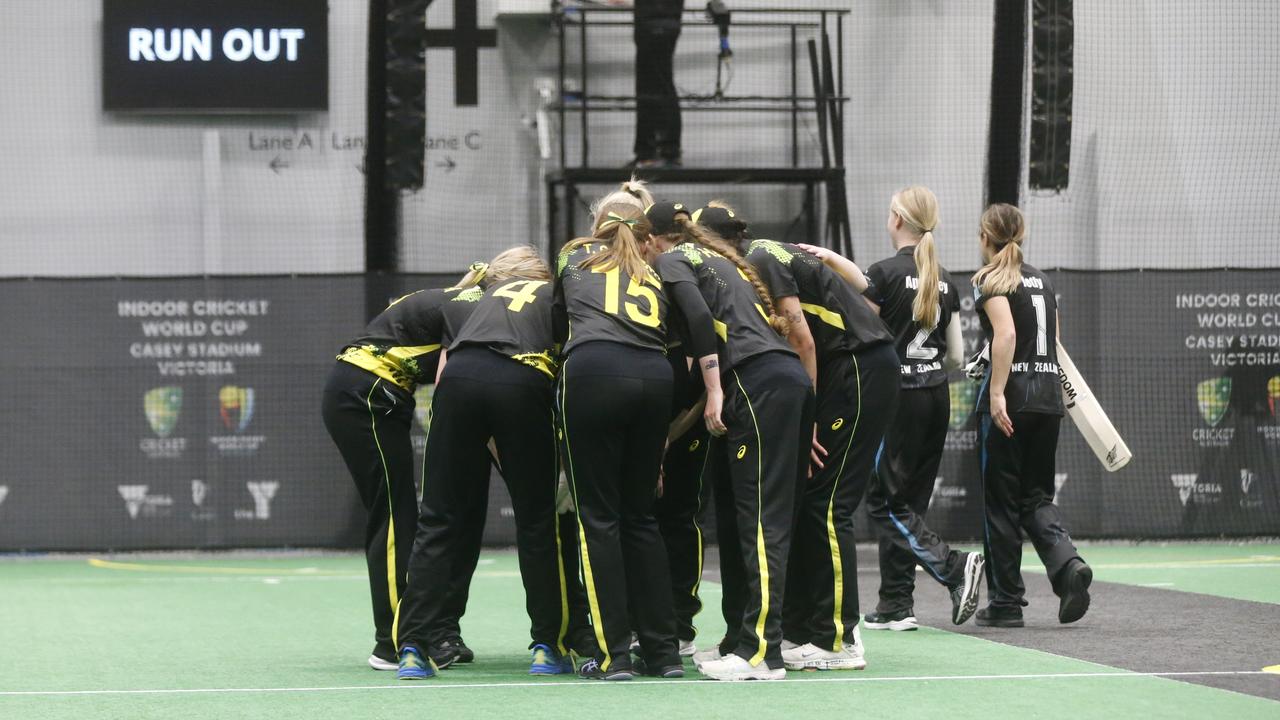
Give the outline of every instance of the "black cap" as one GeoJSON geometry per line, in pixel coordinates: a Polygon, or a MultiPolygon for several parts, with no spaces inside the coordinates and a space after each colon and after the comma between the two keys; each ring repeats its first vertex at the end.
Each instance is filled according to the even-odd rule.
{"type": "Polygon", "coordinates": [[[675,217],[680,214],[690,215],[690,210],[681,203],[665,201],[655,203],[647,208],[645,213],[652,227],[652,235],[665,235],[679,232],[680,228],[675,221],[675,217]]]}
{"type": "Polygon", "coordinates": [[[704,207],[692,214],[692,219],[699,224],[706,227],[727,240],[736,241],[747,228],[746,223],[736,217],[732,211],[718,207],[704,207]]]}

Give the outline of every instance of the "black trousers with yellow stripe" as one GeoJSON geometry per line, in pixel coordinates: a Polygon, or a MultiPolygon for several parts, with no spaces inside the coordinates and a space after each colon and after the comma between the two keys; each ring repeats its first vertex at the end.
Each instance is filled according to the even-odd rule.
{"type": "Polygon", "coordinates": [[[562,453],[578,513],[581,571],[599,649],[597,655],[603,670],[631,668],[630,642],[633,624],[644,660],[652,669],[679,664],[675,618],[666,553],[653,508],[671,404],[671,368],[663,354],[606,342],[589,342],[573,349],[563,364],[558,404],[562,434],[562,453]]]}
{"type": "Polygon", "coordinates": [[[322,397],[322,415],[326,428],[337,446],[352,477],[367,515],[365,534],[365,547],[375,627],[376,652],[387,659],[395,655],[392,633],[395,608],[404,591],[409,558],[414,539],[418,507],[414,479],[411,433],[414,399],[410,393],[386,380],[346,362],[338,361],[331,371],[322,397]]]}
{"type": "Polygon", "coordinates": [[[717,476],[714,481],[723,592],[722,604],[727,630],[720,652],[737,654],[753,665],[763,661],[771,668],[783,667],[781,655],[783,600],[789,571],[788,564],[796,508],[798,481],[802,478],[807,462],[815,400],[809,378],[796,356],[773,351],[752,358],[722,375],[726,398],[723,417],[729,433],[714,443],[711,452],[727,453],[728,476],[717,476]]]}
{"type": "Polygon", "coordinates": [[[655,502],[655,512],[667,554],[677,621],[677,637],[683,641],[693,641],[697,635],[693,620],[702,607],[699,594],[703,566],[705,538],[697,517],[710,497],[709,449],[711,439],[704,422],[700,419],[691,429],[670,444],[663,460],[663,495],[655,502]]]}
{"type": "Polygon", "coordinates": [[[432,424],[426,448],[423,495],[407,582],[396,617],[395,638],[398,646],[413,645],[423,649],[445,638],[433,634],[453,608],[452,583],[441,579],[456,578],[471,560],[467,545],[475,530],[470,524],[486,501],[490,467],[488,441],[492,437],[511,497],[516,522],[518,558],[531,625],[532,644],[544,644],[562,651],[568,620],[564,565],[560,556],[555,501],[558,467],[552,411],[552,381],[537,370],[487,349],[466,347],[451,355],[434,397],[432,424]]]}
{"type": "Polygon", "coordinates": [[[791,549],[791,570],[787,589],[784,631],[789,641],[839,651],[844,643],[851,642],[860,617],[853,514],[863,498],[877,451],[898,398],[900,387],[900,365],[892,344],[883,344],[852,354],[819,358],[816,425],[819,441],[828,452],[823,468],[806,481],[797,517],[796,540],[791,549]]]}

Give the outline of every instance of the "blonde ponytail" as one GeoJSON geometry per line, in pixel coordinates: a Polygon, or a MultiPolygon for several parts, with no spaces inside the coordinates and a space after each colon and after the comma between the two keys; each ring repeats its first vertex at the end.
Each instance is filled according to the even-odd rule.
{"type": "Polygon", "coordinates": [[[517,246],[501,252],[491,260],[483,278],[486,286],[494,285],[513,278],[550,281],[552,277],[550,270],[535,248],[528,246],[517,246]]]}
{"type": "Polygon", "coordinates": [[[604,196],[595,202],[590,208],[590,213],[593,220],[592,227],[593,233],[607,219],[606,214],[611,207],[619,204],[635,206],[642,212],[656,201],[644,182],[633,177],[629,180],[622,183],[618,189],[604,196]]]}
{"type": "Polygon", "coordinates": [[[485,277],[489,268],[489,264],[484,262],[473,262],[469,268],[468,272],[454,285],[447,289],[459,290],[477,286],[485,277]]]}
{"type": "Polygon", "coordinates": [[[1000,203],[987,207],[980,220],[981,231],[991,246],[997,249],[985,266],[974,275],[972,282],[985,295],[991,296],[1008,294],[1015,291],[1022,283],[1021,267],[1023,263],[1022,245],[1027,233],[1025,218],[1019,209],[1011,205],[1000,203]]]}
{"type": "Polygon", "coordinates": [[[606,270],[618,267],[634,281],[641,283],[651,276],[651,270],[643,255],[641,237],[648,239],[653,227],[642,211],[629,204],[616,204],[601,209],[603,219],[597,226],[592,238],[576,240],[564,249],[565,256],[582,245],[595,240],[606,244],[605,249],[583,260],[578,266],[584,269],[599,267],[606,270]]]}
{"type": "Polygon", "coordinates": [[[925,186],[910,186],[897,192],[891,200],[891,211],[903,220],[908,229],[919,238],[913,253],[919,284],[912,307],[913,319],[921,328],[931,329],[936,325],[939,302],[938,282],[940,274],[933,234],[939,221],[938,205],[935,195],[925,186]]]}
{"type": "Polygon", "coordinates": [[[776,312],[769,288],[759,277],[754,268],[745,261],[737,250],[726,241],[695,222],[688,215],[678,214],[674,221],[682,228],[684,241],[700,245],[724,257],[735,265],[740,272],[754,288],[764,309],[768,324],[780,335],[787,336],[790,328],[788,320],[776,312]]]}

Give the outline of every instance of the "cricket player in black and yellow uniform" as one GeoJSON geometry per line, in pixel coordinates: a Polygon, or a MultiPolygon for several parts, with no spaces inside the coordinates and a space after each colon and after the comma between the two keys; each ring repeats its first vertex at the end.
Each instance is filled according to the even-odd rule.
{"type": "MultiPolygon", "coordinates": [[[[343,348],[328,378],[322,400],[322,417],[351,474],[367,513],[365,547],[375,627],[375,647],[367,662],[379,671],[398,668],[392,630],[395,608],[404,591],[408,562],[416,526],[418,498],[414,483],[411,429],[416,385],[434,383],[442,347],[451,341],[475,306],[465,299],[476,293],[487,266],[478,262],[456,287],[445,289],[421,290],[398,299],[369,323],[362,335],[343,348]]],[[[466,594],[451,597],[452,606],[465,605],[466,594]]],[[[472,557],[478,557],[479,541],[476,537],[472,557]]]]}
{"type": "Polygon", "coordinates": [[[949,274],[938,264],[933,232],[938,222],[937,200],[931,191],[919,185],[900,190],[891,200],[886,227],[898,254],[869,268],[865,276],[855,263],[827,249],[803,246],[832,267],[871,302],[894,335],[895,348],[899,358],[902,392],[877,456],[866,501],[870,518],[878,527],[881,580],[878,608],[863,618],[868,629],[913,630],[918,626],[913,612],[914,568],[918,564],[951,593],[953,624],[963,624],[976,610],[983,563],[982,554],[954,551],[923,522],[942,455],[950,409],[947,372],[962,365],[963,349],[957,292],[949,274]]]}
{"type": "Polygon", "coordinates": [[[559,550],[556,505],[558,466],[552,411],[552,393],[557,361],[552,318],[553,290],[550,272],[533,248],[526,247],[488,290],[448,350],[448,357],[433,400],[435,418],[427,439],[422,502],[406,587],[397,611],[393,635],[400,650],[400,679],[416,679],[434,676],[436,668],[421,651],[437,640],[429,635],[449,606],[449,589],[437,579],[455,577],[464,551],[461,545],[477,504],[483,504],[489,476],[489,441],[491,437],[512,499],[517,529],[518,556],[531,626],[532,674],[558,674],[573,671],[563,643],[569,620],[564,567],[559,550]]]}
{"type": "MultiPolygon", "coordinates": [[[[787,669],[849,670],[865,667],[866,662],[858,628],[860,617],[853,515],[864,494],[876,449],[880,444],[887,418],[897,400],[897,362],[887,328],[851,287],[829,267],[794,245],[768,240],[753,240],[746,256],[769,286],[776,305],[792,325],[788,339],[799,354],[815,386],[817,397],[816,425],[811,428],[815,444],[814,467],[804,485],[791,554],[783,628],[787,641],[782,655],[787,669]]],[[[705,208],[699,221],[715,224],[728,223],[729,209],[705,208]]]]}
{"type": "Polygon", "coordinates": [[[682,677],[667,560],[653,507],[667,431],[672,389],[671,369],[665,357],[668,302],[660,280],[648,263],[656,254],[644,213],[629,204],[602,208],[604,217],[591,237],[572,241],[561,251],[557,265],[557,303],[564,308],[564,356],[557,395],[562,455],[577,512],[581,569],[599,649],[578,671],[583,677],[626,681],[639,672],[662,677],[682,677]],[[633,620],[641,659],[633,668],[630,648],[633,620]]]}
{"type": "Polygon", "coordinates": [[[1056,296],[1047,275],[1022,261],[1026,224],[1021,212],[1009,204],[994,204],[981,217],[980,245],[986,264],[973,277],[975,303],[985,337],[990,347],[990,363],[978,394],[976,410],[980,415],[981,464],[985,506],[984,540],[989,606],[977,612],[977,625],[1021,628],[1025,590],[1020,572],[1023,531],[1032,542],[1060,599],[1058,618],[1062,624],[1079,620],[1089,608],[1092,573],[1072,542],[1054,499],[1055,463],[1059,426],[1063,413],[1056,346],[1058,324],[1056,296]]]}
{"type": "Polygon", "coordinates": [[[728,632],[718,648],[694,656],[701,673],[716,680],[781,679],[785,676],[781,653],[781,611],[796,503],[797,481],[804,471],[812,430],[813,390],[798,357],[778,332],[785,331],[786,321],[775,314],[768,290],[734,248],[707,229],[695,223],[684,207],[662,202],[647,211],[656,240],[665,251],[655,263],[670,298],[687,319],[690,355],[697,358],[707,387],[704,418],[710,432],[719,437],[712,449],[728,466],[728,476],[715,478],[715,491],[723,589],[722,605],[728,632]],[[718,368],[720,377],[706,371],[718,368]]]}

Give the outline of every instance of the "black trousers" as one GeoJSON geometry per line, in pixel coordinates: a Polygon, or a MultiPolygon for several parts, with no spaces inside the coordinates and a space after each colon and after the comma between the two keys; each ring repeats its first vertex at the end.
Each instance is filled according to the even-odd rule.
{"type": "Polygon", "coordinates": [[[392,631],[396,606],[403,595],[417,514],[417,496],[414,481],[411,429],[414,401],[410,393],[382,378],[346,362],[338,361],[331,370],[324,390],[321,407],[323,420],[353,479],[366,512],[365,547],[377,647],[386,654],[394,654],[392,631]]]}
{"type": "Polygon", "coordinates": [[[900,391],[900,367],[893,346],[884,344],[853,354],[820,358],[816,423],[819,440],[829,453],[822,468],[806,482],[797,518],[796,541],[790,553],[792,568],[787,593],[784,631],[788,639],[799,644],[810,643],[837,651],[851,639],[860,619],[854,514],[865,493],[875,457],[900,391]]]}
{"type": "Polygon", "coordinates": [[[753,665],[763,661],[771,668],[782,667],[781,651],[783,606],[799,483],[804,476],[812,430],[814,399],[811,383],[798,359],[789,353],[770,353],[754,357],[722,375],[726,397],[723,417],[729,433],[715,442],[710,452],[719,452],[727,465],[727,476],[717,476],[714,482],[723,595],[722,604],[727,630],[720,651],[736,653],[753,665]]]}
{"type": "Polygon", "coordinates": [[[877,456],[866,499],[869,516],[879,532],[880,589],[877,610],[883,614],[913,609],[915,565],[920,564],[936,581],[951,588],[963,581],[964,554],[954,550],[925,524],[925,519],[945,444],[950,408],[948,385],[944,383],[933,387],[905,389],[899,395],[898,407],[886,431],[881,449],[877,456]]]}
{"type": "Polygon", "coordinates": [[[464,546],[475,530],[466,526],[486,500],[489,477],[488,439],[493,438],[515,513],[518,553],[533,641],[563,651],[568,621],[565,572],[559,549],[555,496],[558,468],[552,411],[552,381],[532,368],[482,348],[464,348],[451,355],[433,400],[433,421],[426,447],[423,496],[405,590],[396,617],[395,636],[398,648],[412,644],[421,648],[446,638],[431,635],[450,610],[450,583],[440,580],[459,576],[462,564],[469,561],[464,546]]]}
{"type": "Polygon", "coordinates": [[[674,81],[673,61],[675,49],[680,33],[679,26],[670,27],[663,25],[638,24],[635,29],[634,38],[636,46],[635,91],[637,99],[636,114],[636,132],[634,151],[637,159],[646,160],[660,158],[678,160],[681,155],[681,134],[682,126],[678,96],[674,81]]]}
{"type": "Polygon", "coordinates": [[[1061,416],[1036,413],[1013,413],[1010,417],[1014,427],[1013,437],[1007,437],[994,426],[989,414],[980,415],[981,462],[985,507],[984,546],[990,605],[998,607],[1020,607],[1026,604],[1024,597],[1025,589],[1020,571],[1023,530],[1031,541],[1055,586],[1058,573],[1071,559],[1080,557],[1064,525],[1060,509],[1053,503],[1056,449],[1061,416]]]}
{"type": "Polygon", "coordinates": [[[655,502],[655,512],[667,554],[677,621],[677,635],[680,640],[691,641],[697,636],[693,621],[702,608],[699,592],[704,556],[704,535],[697,518],[710,497],[711,476],[708,472],[710,437],[704,422],[700,418],[693,427],[668,447],[663,462],[664,494],[655,502]]]}
{"type": "Polygon", "coordinates": [[[577,509],[581,570],[599,649],[597,657],[603,670],[631,668],[630,642],[633,621],[643,657],[651,668],[678,664],[675,614],[666,554],[653,509],[671,403],[672,371],[663,354],[606,342],[590,342],[573,349],[563,364],[558,404],[562,434],[562,452],[577,509]]]}

